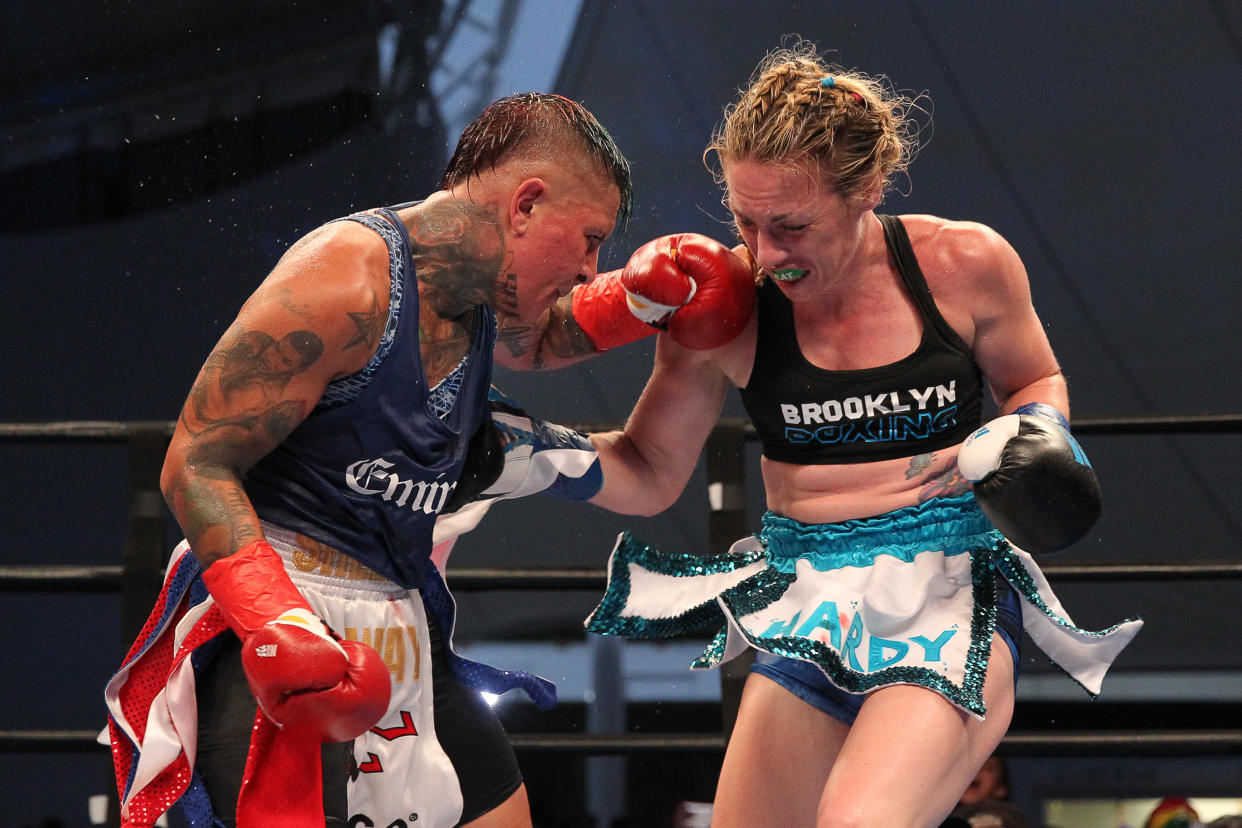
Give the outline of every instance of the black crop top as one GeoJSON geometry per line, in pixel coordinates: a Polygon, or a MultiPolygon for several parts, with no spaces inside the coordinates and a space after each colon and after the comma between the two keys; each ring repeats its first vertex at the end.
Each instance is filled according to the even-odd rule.
{"type": "Polygon", "coordinates": [[[921,314],[923,325],[922,341],[912,354],[890,365],[858,370],[824,370],[807,361],[798,347],[791,304],[774,282],[766,282],[758,289],[758,325],[755,358],[747,387],[740,389],[743,403],[760,436],[764,456],[774,460],[802,465],[860,463],[913,456],[958,445],[981,424],[983,378],[969,348],[942,317],[935,304],[900,219],[879,215],[890,251],[907,290],[921,314]]]}

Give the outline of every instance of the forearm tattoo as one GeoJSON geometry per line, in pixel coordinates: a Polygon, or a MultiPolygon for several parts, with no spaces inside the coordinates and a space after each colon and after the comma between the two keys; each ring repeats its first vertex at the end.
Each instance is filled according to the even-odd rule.
{"type": "Polygon", "coordinates": [[[177,490],[171,505],[186,537],[204,565],[209,564],[214,558],[228,554],[263,536],[262,532],[250,501],[237,480],[223,481],[206,476],[188,478],[182,487],[177,490]]]}

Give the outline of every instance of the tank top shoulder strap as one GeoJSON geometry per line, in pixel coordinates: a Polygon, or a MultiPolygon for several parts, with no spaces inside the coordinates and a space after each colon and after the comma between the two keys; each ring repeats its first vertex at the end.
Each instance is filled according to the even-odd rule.
{"type": "Polygon", "coordinates": [[[876,214],[883,227],[888,248],[897,264],[899,273],[911,297],[920,310],[925,320],[951,345],[968,354],[970,349],[939,311],[914,252],[904,225],[898,217],[884,214],[876,214]]]}
{"type": "Polygon", "coordinates": [[[373,212],[361,212],[338,218],[332,221],[355,221],[376,232],[384,241],[389,251],[390,273],[389,312],[377,351],[367,365],[355,374],[333,380],[327,386],[319,404],[323,408],[335,407],[357,399],[375,376],[395,342],[404,304],[408,301],[412,303],[412,312],[417,319],[418,307],[417,289],[407,289],[407,268],[406,237],[402,221],[388,208],[380,208],[373,212]]]}
{"type": "Polygon", "coordinates": [[[355,213],[332,220],[335,221],[354,221],[362,224],[373,230],[384,238],[389,245],[390,249],[397,240],[403,228],[401,221],[390,208],[381,207],[371,211],[355,213]]]}
{"type": "MultiPolygon", "coordinates": [[[[397,211],[423,203],[421,199],[387,207],[376,208],[375,213],[384,216],[396,231],[389,248],[395,252],[399,250],[401,254],[400,261],[408,266],[406,292],[411,295],[414,318],[417,318],[418,294],[417,290],[416,267],[413,262],[413,251],[410,237],[397,211]]],[[[472,344],[468,353],[473,355],[474,361],[482,361],[485,354],[489,364],[498,333],[498,324],[493,306],[486,303],[480,303],[474,307],[474,318],[476,334],[472,336],[472,344]]],[[[394,285],[398,280],[395,269],[393,276],[394,285]]],[[[387,240],[388,234],[381,232],[387,240]]]]}

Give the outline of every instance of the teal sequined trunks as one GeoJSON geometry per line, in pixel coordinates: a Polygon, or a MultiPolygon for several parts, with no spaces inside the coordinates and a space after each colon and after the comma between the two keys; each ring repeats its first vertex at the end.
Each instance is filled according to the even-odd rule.
{"type": "Polygon", "coordinates": [[[692,668],[713,668],[748,648],[813,665],[837,688],[853,695],[895,684],[915,684],[939,692],[952,703],[979,717],[985,713],[982,692],[997,615],[997,576],[1020,597],[1022,625],[1038,646],[1094,695],[1108,666],[1142,624],[1133,620],[1098,633],[1075,627],[1029,554],[1011,546],[979,510],[971,493],[951,498],[940,498],[877,516],[831,524],[804,524],[770,512],[764,515],[760,533],[740,540],[722,555],[663,553],[622,534],[610,560],[608,589],[586,626],[590,631],[639,639],[665,638],[713,628],[719,630],[692,668]]]}

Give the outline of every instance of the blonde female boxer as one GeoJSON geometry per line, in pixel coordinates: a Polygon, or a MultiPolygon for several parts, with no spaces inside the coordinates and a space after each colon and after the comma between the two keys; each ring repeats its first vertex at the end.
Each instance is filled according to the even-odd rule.
{"type": "Polygon", "coordinates": [[[736,249],[760,280],[755,308],[741,334],[717,349],[695,351],[661,336],[651,377],[623,432],[593,436],[605,482],[594,503],[619,511],[650,515],[667,507],[682,492],[731,387],[736,387],[760,437],[767,510],[758,532],[726,553],[703,556],[651,549],[624,535],[612,557],[608,592],[588,623],[593,631],[643,638],[679,634],[704,626],[721,630],[696,666],[712,667],[750,647],[758,650],[724,760],[713,812],[713,826],[933,826],[939,824],[1007,730],[1014,701],[1021,628],[1083,685],[1097,692],[1103,672],[1140,626],[1135,621],[1101,634],[1080,630],[1068,618],[1029,553],[1054,551],[1082,537],[1099,513],[1099,491],[1089,465],[1067,430],[1067,384],[1033,305],[1026,271],[1015,249],[987,225],[926,215],[877,215],[884,193],[912,156],[909,102],[872,77],[828,64],[809,43],[771,52],[727,114],[709,146],[740,241],[736,249]],[[988,393],[1004,415],[978,432],[988,393]]]}

